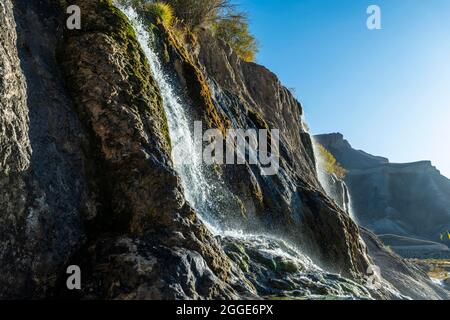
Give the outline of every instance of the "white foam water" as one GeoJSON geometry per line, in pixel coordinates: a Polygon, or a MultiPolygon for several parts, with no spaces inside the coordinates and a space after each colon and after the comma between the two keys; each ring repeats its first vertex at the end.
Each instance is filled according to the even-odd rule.
{"type": "Polygon", "coordinates": [[[164,71],[160,58],[153,48],[153,36],[146,29],[135,10],[130,7],[124,7],[118,4],[118,6],[131,22],[135,30],[139,42],[146,56],[152,71],[154,79],[157,83],[162,97],[164,107],[168,120],[169,130],[172,146],[172,158],[175,169],[180,176],[186,199],[199,214],[204,223],[209,227],[212,232],[218,232],[218,227],[217,223],[214,219],[212,212],[217,210],[214,200],[214,193],[217,193],[216,186],[212,184],[206,179],[201,157],[195,150],[194,138],[190,126],[191,120],[189,115],[185,109],[183,102],[177,93],[168,76],[164,71]]]}

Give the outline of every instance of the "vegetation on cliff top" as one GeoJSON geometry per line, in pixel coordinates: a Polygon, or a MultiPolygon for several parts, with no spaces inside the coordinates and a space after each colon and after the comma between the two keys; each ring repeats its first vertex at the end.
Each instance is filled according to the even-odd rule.
{"type": "Polygon", "coordinates": [[[156,2],[152,3],[146,3],[143,7],[143,11],[144,11],[153,16],[158,18],[161,22],[167,26],[169,26],[172,24],[174,17],[174,13],[172,7],[166,3],[162,2],[156,2]]]}
{"type": "Polygon", "coordinates": [[[225,19],[221,19],[214,24],[215,35],[229,44],[240,57],[245,61],[250,62],[255,60],[255,56],[258,51],[258,44],[254,37],[250,32],[247,17],[243,14],[234,14],[225,19]]]}
{"type": "Polygon", "coordinates": [[[201,27],[209,28],[217,38],[222,40],[230,45],[242,60],[249,62],[255,60],[256,53],[258,52],[258,43],[254,36],[250,33],[247,14],[238,10],[236,6],[231,4],[230,0],[164,0],[160,1],[148,0],[121,0],[126,4],[134,6],[138,10],[158,19],[167,26],[171,26],[174,21],[175,26],[181,29],[185,28],[194,33],[201,27]]]}

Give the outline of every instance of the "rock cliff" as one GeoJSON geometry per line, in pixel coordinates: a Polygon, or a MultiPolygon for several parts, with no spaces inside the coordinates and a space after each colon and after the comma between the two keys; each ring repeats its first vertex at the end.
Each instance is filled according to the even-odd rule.
{"type": "Polygon", "coordinates": [[[75,251],[85,235],[82,229],[82,216],[89,197],[85,175],[85,158],[81,151],[84,138],[76,113],[71,109],[69,97],[62,90],[64,82],[54,68],[56,62],[52,58],[55,42],[56,30],[46,33],[47,38],[38,33],[46,25],[53,27],[51,19],[38,18],[39,10],[21,12],[28,4],[16,1],[13,8],[11,1],[3,1],[0,10],[1,29],[0,86],[1,133],[0,144],[0,181],[2,192],[0,196],[0,226],[1,230],[0,253],[0,297],[44,297],[55,284],[61,267],[75,251]],[[14,19],[19,14],[22,20],[14,19]],[[36,29],[30,28],[29,21],[36,29]]]}
{"type": "Polygon", "coordinates": [[[192,49],[211,89],[216,108],[229,119],[234,127],[243,128],[275,128],[280,130],[280,170],[276,176],[263,177],[258,167],[249,165],[245,167],[233,166],[225,167],[225,179],[244,205],[246,220],[250,229],[282,235],[298,244],[323,267],[334,272],[341,272],[346,275],[364,273],[369,262],[365,254],[365,248],[360,245],[358,232],[356,226],[346,214],[325,197],[318,182],[315,167],[314,153],[310,136],[303,127],[301,119],[303,111],[301,105],[297,102],[288,89],[282,86],[276,76],[265,68],[256,64],[241,61],[224,42],[214,40],[206,30],[200,34],[197,46],[192,49]]]}
{"type": "MultiPolygon", "coordinates": [[[[145,49],[149,44],[142,42],[126,15],[109,1],[76,0],[71,2],[82,9],[82,26],[81,30],[66,30],[65,1],[4,0],[0,5],[0,130],[0,298],[151,299],[222,299],[288,297],[383,298],[404,298],[408,291],[387,281],[380,291],[365,288],[367,266],[373,263],[357,226],[347,213],[326,196],[318,180],[311,138],[302,126],[302,107],[272,73],[258,64],[242,62],[226,44],[217,40],[205,28],[196,35],[176,33],[154,20],[146,32],[152,34],[165,72],[194,120],[202,120],[206,128],[280,129],[280,169],[275,176],[263,176],[260,166],[251,164],[216,166],[209,171],[211,180],[222,182],[231,195],[220,205],[214,220],[237,233],[214,233],[195,206],[186,200],[186,186],[174,164],[172,139],[161,87],[145,49]],[[77,264],[83,271],[82,290],[73,292],[66,289],[66,267],[77,264]]],[[[446,298],[445,294],[430,285],[421,298],[446,298]]]]}

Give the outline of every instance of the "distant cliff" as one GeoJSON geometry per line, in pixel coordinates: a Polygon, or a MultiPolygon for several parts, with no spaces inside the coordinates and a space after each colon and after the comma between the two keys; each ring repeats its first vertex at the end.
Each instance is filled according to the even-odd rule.
{"type": "Polygon", "coordinates": [[[378,234],[390,234],[421,239],[450,244],[447,234],[450,229],[450,180],[445,177],[428,161],[401,164],[391,163],[385,158],[377,157],[361,151],[353,149],[340,133],[315,136],[315,139],[328,149],[348,172],[345,180],[348,186],[352,199],[353,209],[357,217],[358,222],[378,234]]]}

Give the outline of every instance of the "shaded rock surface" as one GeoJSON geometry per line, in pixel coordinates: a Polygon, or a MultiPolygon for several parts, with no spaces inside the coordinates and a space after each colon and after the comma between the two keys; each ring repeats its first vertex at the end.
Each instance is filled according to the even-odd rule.
{"type": "MultiPolygon", "coordinates": [[[[282,240],[269,237],[254,235],[226,236],[220,237],[220,242],[223,246],[226,253],[241,271],[245,274],[247,279],[255,289],[259,296],[264,298],[293,299],[372,299],[372,293],[362,285],[335,274],[327,273],[320,269],[306,256],[282,240]]],[[[402,297],[398,293],[383,297],[387,298],[402,297]]]]}
{"type": "Polygon", "coordinates": [[[172,167],[170,156],[170,139],[167,128],[167,123],[159,91],[155,83],[147,61],[125,16],[107,1],[91,2],[93,1],[76,1],[84,13],[84,30],[65,33],[60,54],[60,60],[80,117],[88,129],[95,144],[94,149],[96,171],[100,173],[96,178],[102,201],[99,205],[101,209],[91,228],[91,237],[84,248],[87,259],[80,262],[93,272],[83,293],[99,298],[123,298],[127,297],[164,299],[185,298],[231,298],[235,296],[225,281],[229,276],[229,263],[217,243],[184,199],[179,179],[172,167]],[[141,272],[142,262],[145,268],[150,268],[152,261],[158,266],[156,274],[149,270],[141,272]],[[174,272],[179,269],[180,276],[174,279],[174,272]],[[138,271],[136,276],[123,276],[138,271]],[[193,287],[192,280],[201,283],[193,287]],[[107,273],[97,271],[103,267],[107,273]],[[172,264],[175,269],[164,267],[172,264]],[[205,280],[200,279],[205,273],[205,280]]]}
{"type": "Polygon", "coordinates": [[[46,6],[35,7],[27,1],[14,1],[14,12],[11,1],[2,1],[0,11],[2,51],[0,55],[0,92],[0,129],[0,182],[2,191],[0,197],[0,297],[45,297],[54,285],[63,265],[80,244],[84,236],[82,228],[82,217],[87,210],[85,205],[89,199],[85,174],[85,159],[81,150],[85,138],[75,112],[71,108],[71,102],[64,90],[63,80],[56,67],[54,52],[58,35],[56,25],[46,9],[51,9],[46,6]]]}
{"type": "MultiPolygon", "coordinates": [[[[198,220],[183,198],[178,178],[172,168],[169,153],[170,145],[158,90],[154,85],[147,63],[124,16],[106,1],[76,1],[84,12],[85,30],[62,33],[64,18],[58,4],[48,0],[31,4],[26,1],[14,1],[19,40],[16,45],[13,8],[8,0],[2,18],[9,26],[2,30],[2,45],[6,50],[1,54],[2,67],[2,111],[8,114],[0,120],[3,131],[1,155],[3,160],[1,176],[2,189],[1,204],[1,281],[0,298],[36,298],[71,295],[65,291],[65,270],[69,264],[79,264],[83,270],[120,269],[114,259],[116,245],[124,251],[121,239],[129,237],[138,243],[144,235],[153,234],[155,246],[166,246],[173,255],[187,256],[179,261],[180,265],[193,257],[197,269],[213,270],[216,281],[203,282],[201,297],[236,297],[222,280],[228,277],[229,262],[216,241],[198,220]]],[[[149,298],[149,293],[142,293],[143,280],[137,285],[132,275],[123,283],[120,292],[111,289],[118,279],[103,278],[97,273],[98,277],[88,277],[78,297],[117,298],[139,294],[149,298]]],[[[151,251],[136,252],[131,245],[125,247],[138,263],[154,259],[159,266],[168,265],[171,258],[170,252],[153,257],[151,251]]],[[[148,288],[153,297],[166,298],[182,297],[179,289],[166,285],[163,292],[148,288]]],[[[197,298],[201,293],[186,291],[183,297],[197,298]]],[[[191,279],[179,278],[178,285],[188,283],[191,279]]],[[[133,265],[126,257],[121,263],[133,265]]],[[[165,277],[160,274],[160,281],[167,280],[171,274],[165,277]]]]}

